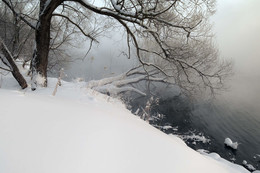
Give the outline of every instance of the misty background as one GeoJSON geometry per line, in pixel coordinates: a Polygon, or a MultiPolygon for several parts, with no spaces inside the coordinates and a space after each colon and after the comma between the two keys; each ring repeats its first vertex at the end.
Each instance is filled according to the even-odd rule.
{"type": "MultiPolygon", "coordinates": [[[[221,97],[229,100],[231,99],[236,102],[240,101],[258,105],[260,105],[260,32],[260,13],[259,9],[260,5],[260,0],[238,0],[234,1],[218,0],[217,3],[217,10],[211,19],[213,26],[213,32],[215,35],[216,45],[219,49],[220,57],[224,59],[232,59],[234,63],[234,74],[227,83],[228,89],[221,97]]],[[[113,30],[109,30],[102,34],[98,39],[99,43],[93,45],[91,52],[85,57],[89,44],[88,42],[82,43],[78,49],[69,50],[74,60],[75,59],[83,59],[81,60],[77,60],[70,64],[66,69],[67,79],[73,79],[79,77],[87,81],[95,79],[99,79],[124,72],[125,71],[138,64],[134,56],[129,60],[122,52],[127,51],[127,46],[123,29],[115,28],[113,30]]]]}

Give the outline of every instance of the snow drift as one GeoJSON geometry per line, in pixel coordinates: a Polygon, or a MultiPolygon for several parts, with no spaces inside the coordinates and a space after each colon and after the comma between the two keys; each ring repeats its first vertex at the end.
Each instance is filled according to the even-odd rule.
{"type": "MultiPolygon", "coordinates": [[[[79,173],[83,172],[100,173],[156,173],[160,172],[165,173],[187,173],[191,172],[202,173],[249,173],[246,169],[241,166],[231,163],[213,154],[204,155],[197,152],[186,146],[180,138],[173,136],[169,136],[156,129],[132,114],[119,101],[85,88],[86,83],[70,83],[62,82],[62,87],[59,87],[55,97],[51,96],[53,90],[57,79],[50,79],[48,88],[39,89],[33,93],[29,89],[26,91],[0,89],[0,172],[7,173],[79,173]]],[[[2,88],[9,87],[16,88],[10,83],[6,82],[2,88]]]]}

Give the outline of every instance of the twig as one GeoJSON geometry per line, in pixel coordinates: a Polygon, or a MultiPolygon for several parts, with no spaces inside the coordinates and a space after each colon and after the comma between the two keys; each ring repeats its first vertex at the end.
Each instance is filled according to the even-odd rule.
{"type": "Polygon", "coordinates": [[[59,77],[54,90],[52,94],[54,97],[56,95],[58,86],[61,86],[61,79],[63,76],[64,70],[65,69],[61,68],[59,77]]]}

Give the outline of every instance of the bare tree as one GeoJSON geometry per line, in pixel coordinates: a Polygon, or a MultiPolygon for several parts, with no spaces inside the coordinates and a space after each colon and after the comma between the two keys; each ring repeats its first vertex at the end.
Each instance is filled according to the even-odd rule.
{"type": "MultiPolygon", "coordinates": [[[[16,1],[10,1],[11,6],[15,11],[9,10],[6,5],[2,2],[0,2],[0,5],[4,7],[0,12],[0,24],[1,22],[0,30],[0,34],[4,40],[14,59],[18,58],[26,63],[32,60],[32,54],[35,43],[33,40],[35,38],[33,33],[34,29],[29,27],[20,17],[24,18],[27,21],[31,23],[37,23],[37,15],[39,12],[39,2],[31,0],[18,0],[16,1]]],[[[75,36],[82,32],[75,26],[80,24],[84,26],[80,29],[85,28],[93,32],[91,28],[87,28],[85,24],[87,20],[91,20],[91,14],[85,10],[78,7],[72,4],[68,5],[64,5],[60,6],[56,9],[59,13],[53,15],[51,23],[51,30],[50,32],[51,36],[50,45],[49,49],[50,49],[48,61],[48,73],[54,74],[70,62],[72,62],[71,57],[66,53],[69,52],[65,49],[69,46],[76,46],[85,40],[75,36]],[[72,18],[64,18],[69,15],[72,18]],[[74,23],[75,25],[71,24],[74,23]]]]}
{"type": "Polygon", "coordinates": [[[98,15],[112,19],[120,24],[126,30],[127,44],[129,49],[128,56],[131,57],[131,48],[135,49],[134,57],[135,55],[144,68],[148,75],[147,67],[152,67],[156,69],[163,75],[172,80],[183,88],[191,91],[196,87],[202,86],[214,91],[216,83],[221,84],[223,77],[225,77],[229,64],[225,64],[219,63],[216,54],[208,37],[209,36],[208,17],[214,13],[215,9],[215,0],[124,0],[107,0],[102,3],[92,3],[87,0],[39,0],[39,14],[37,23],[30,23],[25,17],[20,15],[12,5],[10,0],[2,0],[17,16],[35,30],[36,47],[32,61],[32,90],[38,85],[47,86],[47,74],[48,56],[50,48],[51,38],[51,23],[53,16],[67,19],[83,33],[88,38],[92,41],[96,41],[95,32],[86,33],[81,25],[72,21],[70,16],[62,14],[60,7],[69,9],[73,11],[75,6],[80,8],[75,10],[82,12],[87,15],[86,11],[98,15]],[[36,76],[43,78],[43,83],[37,83],[36,76]],[[153,43],[151,47],[141,44],[145,42],[153,43]],[[160,62],[160,65],[155,62],[160,62]]]}
{"type": "Polygon", "coordinates": [[[10,51],[14,59],[31,59],[28,57],[31,57],[33,49],[33,43],[34,35],[33,37],[34,30],[33,30],[24,22],[18,17],[18,13],[24,16],[30,16],[30,22],[35,21],[34,17],[37,11],[37,8],[27,8],[25,7],[29,5],[33,6],[37,6],[30,0],[25,1],[19,0],[15,1],[12,1],[11,6],[16,9],[17,13],[13,13],[15,12],[9,10],[7,6],[2,2],[0,2],[0,5],[4,7],[3,10],[0,10],[0,21],[1,25],[0,29],[1,31],[0,35],[4,41],[6,45],[10,51]]]}

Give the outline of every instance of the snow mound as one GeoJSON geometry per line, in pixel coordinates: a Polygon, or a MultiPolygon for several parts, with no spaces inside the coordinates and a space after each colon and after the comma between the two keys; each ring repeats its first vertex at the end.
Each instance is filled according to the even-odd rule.
{"type": "Polygon", "coordinates": [[[245,173],[247,172],[249,173],[249,171],[248,171],[240,165],[235,164],[224,159],[220,157],[220,155],[216,153],[209,153],[202,151],[204,150],[199,150],[200,154],[207,156],[205,157],[209,157],[209,158],[219,162],[220,163],[222,163],[224,167],[229,168],[233,168],[234,170],[238,170],[245,173]]]}
{"type": "Polygon", "coordinates": [[[224,142],[224,144],[225,144],[229,147],[230,147],[235,150],[238,148],[238,143],[236,142],[231,142],[233,141],[229,138],[226,138],[224,142]]]}

